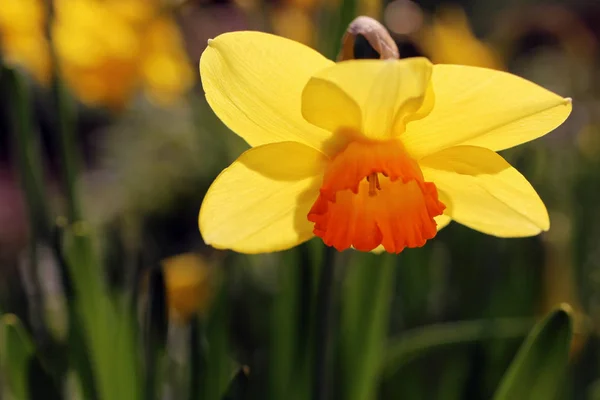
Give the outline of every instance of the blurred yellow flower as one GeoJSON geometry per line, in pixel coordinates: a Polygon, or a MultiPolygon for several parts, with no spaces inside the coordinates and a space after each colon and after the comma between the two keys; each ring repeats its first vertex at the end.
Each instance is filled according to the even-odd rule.
{"type": "Polygon", "coordinates": [[[0,9],[0,51],[5,61],[9,64],[16,64],[30,71],[38,81],[45,83],[49,81],[49,58],[48,45],[44,33],[45,11],[41,0],[3,0],[0,9]]]}
{"type": "Polygon", "coordinates": [[[519,237],[535,235],[550,228],[546,208],[528,181],[495,152],[538,138],[560,125],[571,112],[571,101],[521,78],[504,72],[470,66],[434,65],[422,57],[403,60],[351,60],[336,64],[311,49],[291,40],[258,32],[227,33],[212,40],[200,59],[200,73],[207,100],[220,119],[252,146],[217,177],[206,194],[199,215],[199,227],[206,244],[252,254],[288,249],[316,235],[340,251],[352,247],[367,252],[380,246],[395,254],[407,247],[421,246],[452,220],[482,232],[501,237],[519,237]]]}
{"type": "MultiPolygon", "coordinates": [[[[281,36],[314,47],[315,45],[316,34],[318,30],[315,23],[315,9],[320,8],[327,8],[329,12],[336,16],[339,12],[340,0],[286,0],[275,4],[270,8],[269,13],[272,30],[276,35],[281,36]]],[[[373,17],[378,17],[381,12],[381,0],[361,0],[357,2],[358,14],[373,17]]],[[[256,9],[261,12],[261,3],[250,0],[237,0],[237,2],[242,8],[251,9],[256,9]]]]}
{"type": "Polygon", "coordinates": [[[174,22],[166,18],[160,18],[153,21],[147,29],[147,33],[143,45],[142,51],[144,55],[141,61],[141,75],[145,83],[147,95],[158,104],[168,104],[173,102],[191,87],[193,83],[193,74],[187,60],[187,56],[183,48],[179,32],[174,22]]]}
{"type": "Polygon", "coordinates": [[[314,45],[315,35],[315,26],[310,13],[303,8],[285,4],[274,8],[271,12],[271,17],[273,32],[279,35],[310,46],[314,45]]]}
{"type": "Polygon", "coordinates": [[[434,63],[456,64],[485,67],[494,69],[503,70],[504,66],[498,54],[488,45],[476,38],[471,30],[466,14],[461,8],[447,6],[439,11],[434,17],[431,25],[424,25],[417,39],[424,51],[434,63]]]}
{"type": "Polygon", "coordinates": [[[140,0],[109,0],[105,1],[87,0],[57,0],[56,5],[56,22],[53,28],[57,52],[65,80],[80,99],[89,104],[102,105],[117,109],[123,107],[141,86],[150,99],[161,104],[171,103],[184,93],[193,83],[191,70],[188,64],[179,32],[174,22],[166,16],[158,15],[159,9],[149,7],[154,3],[140,0]]]}
{"type": "Polygon", "coordinates": [[[383,2],[380,0],[359,0],[358,3],[358,9],[357,14],[362,16],[366,16],[378,19],[381,17],[382,12],[382,8],[383,2]]]}
{"type": "Polygon", "coordinates": [[[213,274],[208,264],[198,255],[191,253],[185,253],[162,260],[162,265],[164,274],[167,300],[170,314],[177,320],[182,321],[186,321],[196,313],[204,313],[208,308],[212,294],[212,288],[211,286],[213,274]]]}

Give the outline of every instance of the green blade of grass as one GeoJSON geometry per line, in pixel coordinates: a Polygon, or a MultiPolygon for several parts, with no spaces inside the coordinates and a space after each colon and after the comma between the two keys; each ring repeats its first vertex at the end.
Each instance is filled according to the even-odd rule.
{"type": "Polygon", "coordinates": [[[50,229],[44,184],[44,178],[39,140],[34,131],[30,95],[24,78],[19,71],[5,67],[2,76],[11,106],[11,117],[14,134],[14,140],[20,179],[22,188],[25,195],[29,216],[32,241],[41,237],[48,239],[50,235],[50,229]]]}
{"type": "Polygon", "coordinates": [[[129,307],[119,307],[106,288],[97,258],[94,253],[91,236],[86,227],[79,224],[65,231],[65,260],[73,282],[77,313],[81,320],[92,361],[95,380],[101,399],[128,399],[137,400],[141,398],[140,372],[138,360],[139,350],[134,341],[133,319],[129,311],[129,307]]]}
{"type": "Polygon", "coordinates": [[[155,268],[149,272],[148,295],[148,300],[145,308],[144,323],[144,364],[145,368],[144,381],[144,399],[149,400],[158,399],[161,388],[164,382],[164,376],[161,372],[161,368],[166,350],[165,348],[168,328],[168,315],[165,282],[163,272],[161,268],[155,268]]]}
{"type": "Polygon", "coordinates": [[[12,396],[17,400],[25,400],[29,399],[28,377],[29,362],[34,354],[35,349],[30,337],[16,315],[12,314],[5,314],[0,319],[0,366],[7,379],[6,379],[12,396]]]}
{"type": "MultiPolygon", "coordinates": [[[[23,75],[17,69],[5,68],[2,75],[2,83],[10,101],[10,113],[14,137],[14,143],[21,188],[24,194],[28,217],[29,227],[29,261],[25,264],[37,293],[41,291],[38,279],[38,259],[37,246],[42,242],[51,240],[51,232],[49,222],[49,214],[44,184],[43,159],[40,147],[39,138],[34,124],[35,120],[32,110],[32,101],[29,88],[23,75]]],[[[30,358],[29,366],[23,368],[29,371],[28,378],[41,381],[36,384],[29,385],[29,398],[39,398],[40,391],[45,395],[49,396],[53,393],[57,393],[56,385],[51,379],[61,380],[64,369],[63,361],[57,352],[54,357],[49,358],[46,353],[46,363],[51,360],[51,364],[43,368],[38,357],[45,357],[42,353],[30,358]]],[[[43,318],[39,314],[32,319],[43,318]]]]}
{"type": "Polygon", "coordinates": [[[532,326],[531,320],[523,318],[504,318],[500,319],[467,321],[437,324],[413,329],[404,333],[399,337],[391,340],[386,349],[386,355],[382,365],[384,379],[388,379],[407,364],[436,350],[450,346],[500,338],[509,339],[524,337],[532,326]]]}
{"type": "Polygon", "coordinates": [[[191,385],[201,385],[192,392],[197,400],[221,400],[225,394],[233,376],[237,370],[235,364],[229,356],[229,345],[228,328],[230,311],[229,306],[227,283],[221,282],[221,286],[213,302],[212,307],[206,319],[206,323],[197,330],[197,346],[192,347],[202,346],[202,348],[193,352],[202,357],[202,362],[191,372],[199,372],[201,376],[191,376],[191,385]]]}
{"type": "Polygon", "coordinates": [[[494,400],[529,399],[554,399],[560,391],[568,361],[568,356],[573,330],[573,324],[570,307],[565,305],[551,313],[534,327],[522,345],[501,382],[494,396],[494,400]]]}

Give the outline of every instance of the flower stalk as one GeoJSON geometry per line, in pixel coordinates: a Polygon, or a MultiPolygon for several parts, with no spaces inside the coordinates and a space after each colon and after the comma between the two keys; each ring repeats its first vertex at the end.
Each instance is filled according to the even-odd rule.
{"type": "Polygon", "coordinates": [[[66,87],[60,78],[60,68],[52,36],[52,23],[55,14],[53,2],[48,2],[47,7],[47,35],[49,39],[49,47],[52,70],[51,75],[51,88],[52,98],[56,108],[56,124],[59,137],[59,149],[61,158],[64,189],[67,201],[67,214],[69,222],[73,223],[77,221],[81,218],[81,212],[76,193],[76,183],[79,165],[78,155],[74,127],[75,123],[75,119],[71,104],[66,87]]]}
{"type": "Polygon", "coordinates": [[[315,362],[313,386],[313,394],[312,398],[316,400],[325,400],[331,398],[331,387],[330,389],[331,375],[330,363],[331,357],[331,330],[333,322],[332,317],[334,297],[335,255],[336,250],[333,247],[325,246],[319,276],[317,296],[315,348],[315,362]]]}

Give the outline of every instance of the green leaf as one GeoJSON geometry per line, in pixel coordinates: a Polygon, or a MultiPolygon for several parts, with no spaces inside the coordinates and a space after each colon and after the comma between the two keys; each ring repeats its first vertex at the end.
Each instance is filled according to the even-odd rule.
{"type": "Polygon", "coordinates": [[[144,382],[144,399],[153,400],[159,398],[160,389],[164,383],[164,375],[161,370],[160,366],[162,365],[165,354],[165,348],[167,336],[168,324],[168,317],[166,293],[164,274],[162,268],[154,268],[149,272],[148,295],[144,318],[144,359],[145,371],[144,382]]]}
{"type": "Polygon", "coordinates": [[[222,400],[232,400],[243,399],[247,391],[249,384],[249,379],[248,375],[249,371],[246,367],[241,367],[233,377],[225,394],[222,400]]]}
{"type": "MultiPolygon", "coordinates": [[[[299,343],[303,336],[301,332],[304,328],[301,323],[300,287],[302,268],[310,265],[301,265],[298,255],[299,251],[292,250],[282,253],[281,264],[278,269],[279,287],[274,299],[271,314],[271,327],[269,357],[269,372],[270,376],[269,383],[270,398],[273,400],[291,397],[290,386],[294,380],[301,379],[306,382],[305,376],[298,377],[297,367],[302,357],[298,353],[299,343]]],[[[311,386],[306,383],[305,390],[311,386]]]]}
{"type": "Polygon", "coordinates": [[[52,375],[53,371],[43,365],[39,357],[34,356],[29,358],[29,362],[27,367],[28,379],[29,400],[61,400],[63,397],[59,386],[52,375]]]}
{"type": "Polygon", "coordinates": [[[551,399],[555,398],[561,386],[568,361],[568,357],[573,329],[571,309],[568,305],[563,305],[537,324],[521,346],[515,358],[505,374],[493,400],[528,399],[551,399]]]}
{"type": "Polygon", "coordinates": [[[6,91],[10,106],[10,119],[14,137],[16,160],[18,167],[21,187],[25,196],[31,232],[31,242],[35,244],[40,237],[45,239],[49,238],[50,232],[48,209],[44,185],[43,159],[40,147],[39,136],[34,125],[34,120],[31,95],[25,79],[17,69],[4,68],[3,87],[6,91]]]}
{"type": "Polygon", "coordinates": [[[524,337],[532,326],[531,320],[524,318],[501,318],[497,319],[452,322],[435,324],[406,331],[399,337],[393,339],[389,342],[385,354],[385,359],[382,366],[383,379],[391,378],[397,371],[419,358],[425,356],[431,352],[453,346],[495,339],[511,339],[524,337]]]}
{"type": "Polygon", "coordinates": [[[230,319],[230,305],[228,297],[228,285],[222,281],[213,302],[211,310],[207,316],[205,324],[200,325],[200,320],[191,321],[198,326],[193,331],[194,337],[191,345],[192,367],[190,371],[191,386],[190,399],[207,400],[221,400],[226,392],[232,377],[237,371],[237,367],[229,356],[229,345],[228,326],[230,319]],[[199,363],[198,357],[202,357],[199,363]]]}
{"type": "Polygon", "coordinates": [[[103,400],[114,399],[126,399],[139,400],[142,394],[141,389],[138,347],[135,339],[134,320],[129,308],[117,301],[108,290],[104,281],[100,264],[94,250],[90,227],[85,222],[80,222],[65,230],[63,242],[65,260],[74,290],[75,313],[80,320],[86,347],[89,351],[96,386],[98,390],[98,397],[103,400]]]}
{"type": "Polygon", "coordinates": [[[34,352],[34,346],[28,334],[18,318],[13,314],[6,314],[0,318],[0,365],[6,377],[11,392],[15,399],[20,400],[25,400],[29,398],[28,383],[28,370],[29,362],[34,352]]]}

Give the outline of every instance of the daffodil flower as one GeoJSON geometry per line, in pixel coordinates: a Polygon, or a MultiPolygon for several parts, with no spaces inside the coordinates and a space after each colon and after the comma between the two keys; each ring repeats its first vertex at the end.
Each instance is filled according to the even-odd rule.
{"type": "Polygon", "coordinates": [[[39,81],[45,84],[49,82],[50,74],[50,68],[48,46],[44,31],[45,15],[44,2],[40,0],[3,0],[0,9],[0,53],[8,65],[16,64],[27,69],[39,81]]]}
{"type": "Polygon", "coordinates": [[[495,49],[477,38],[473,33],[466,14],[464,10],[457,6],[445,6],[440,9],[433,18],[430,24],[424,26],[416,38],[418,43],[434,63],[452,63],[504,70],[504,66],[501,58],[495,49]]]}
{"type": "Polygon", "coordinates": [[[218,176],[206,194],[199,214],[199,226],[206,244],[249,254],[288,249],[316,236],[340,251],[351,247],[366,252],[381,247],[393,253],[422,245],[452,220],[482,232],[501,237],[521,237],[535,235],[550,228],[546,207],[528,181],[495,152],[538,138],[560,125],[571,112],[571,101],[519,77],[503,72],[476,67],[432,64],[424,58],[397,60],[353,60],[334,63],[304,45],[262,32],[226,33],[211,41],[200,59],[200,74],[208,103],[220,119],[252,146],[218,176]]]}
{"type": "Polygon", "coordinates": [[[87,0],[55,0],[56,16],[53,26],[53,33],[62,76],[78,98],[89,105],[100,105],[121,111],[139,88],[143,88],[144,92],[151,101],[161,106],[174,104],[193,84],[191,69],[188,64],[180,33],[174,20],[167,14],[161,12],[158,3],[145,0],[113,0],[109,1],[87,0]]]}
{"type": "Polygon", "coordinates": [[[175,321],[182,322],[187,322],[195,313],[205,313],[210,304],[212,293],[213,274],[209,264],[202,258],[196,254],[188,253],[184,253],[164,259],[161,263],[163,269],[168,306],[175,321]]]}

